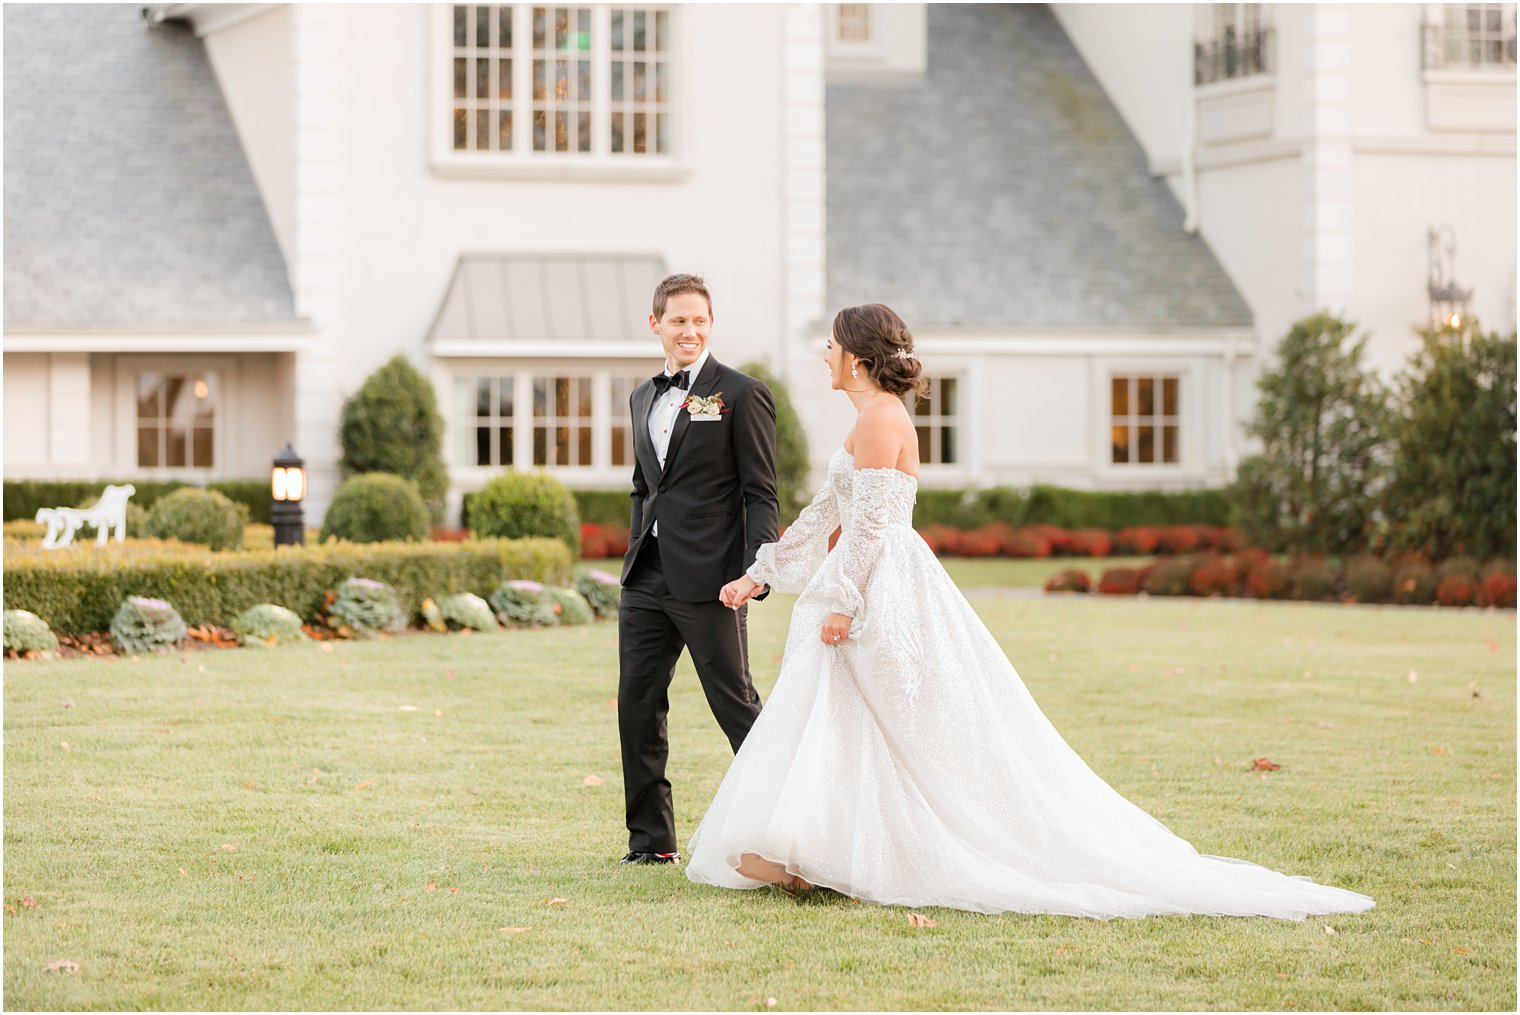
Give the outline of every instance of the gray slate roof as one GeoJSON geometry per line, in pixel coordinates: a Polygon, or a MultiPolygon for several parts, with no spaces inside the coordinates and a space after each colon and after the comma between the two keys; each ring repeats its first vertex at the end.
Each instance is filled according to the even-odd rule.
{"type": "Polygon", "coordinates": [[[650,340],[645,323],[650,312],[652,292],[667,273],[664,258],[655,255],[553,254],[472,254],[460,256],[429,339],[531,339],[650,340]]]}
{"type": "Polygon", "coordinates": [[[1250,325],[1251,315],[1242,297],[1201,238],[1182,232],[1183,211],[1164,182],[1150,176],[1144,152],[1046,5],[928,5],[927,73],[913,82],[831,84],[826,92],[828,308],[881,301],[896,308],[911,328],[1168,327],[1250,325]]]}
{"type": "Polygon", "coordinates": [[[291,321],[295,316],[286,267],[227,105],[201,42],[185,24],[145,25],[139,5],[4,5],[4,313],[6,327],[137,326],[291,321]]]}

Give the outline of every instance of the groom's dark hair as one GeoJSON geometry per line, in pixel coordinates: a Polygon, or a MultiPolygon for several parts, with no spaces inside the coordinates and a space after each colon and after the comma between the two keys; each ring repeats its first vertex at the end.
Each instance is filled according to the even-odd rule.
{"type": "Polygon", "coordinates": [[[653,315],[657,321],[662,319],[669,298],[684,293],[694,293],[703,297],[707,303],[710,315],[712,311],[712,300],[703,277],[699,275],[678,273],[667,276],[657,285],[653,298],[653,315]]]}

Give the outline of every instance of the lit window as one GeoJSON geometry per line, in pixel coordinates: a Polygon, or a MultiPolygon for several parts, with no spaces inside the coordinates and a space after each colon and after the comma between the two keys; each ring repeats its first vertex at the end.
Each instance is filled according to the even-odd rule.
{"type": "Polygon", "coordinates": [[[615,466],[631,466],[635,459],[634,441],[630,405],[631,394],[646,377],[614,377],[611,381],[611,464],[615,466]]]}
{"type": "Polygon", "coordinates": [[[510,466],[513,462],[514,424],[514,378],[509,375],[456,378],[456,405],[461,407],[463,416],[459,430],[457,460],[462,463],[478,466],[510,466]]]}
{"type": "Polygon", "coordinates": [[[1424,27],[1424,59],[1426,68],[1456,67],[1507,70],[1513,71],[1516,66],[1516,4],[1447,4],[1440,7],[1440,21],[1424,27]]]}
{"type": "Polygon", "coordinates": [[[870,4],[837,4],[838,20],[838,39],[843,42],[854,42],[862,43],[870,41],[870,4]]]}
{"type": "Polygon", "coordinates": [[[956,464],[959,460],[958,380],[954,377],[935,376],[927,378],[930,385],[930,396],[922,400],[910,392],[903,397],[913,419],[918,437],[920,464],[956,464]]]}
{"type": "Polygon", "coordinates": [[[209,468],[214,464],[213,450],[218,383],[216,375],[211,373],[179,374],[144,373],[137,376],[137,462],[140,467],[209,468]]]}
{"type": "Polygon", "coordinates": [[[673,13],[666,7],[455,5],[451,7],[452,151],[597,157],[671,154],[673,13]]]}
{"type": "Polygon", "coordinates": [[[532,464],[536,466],[590,466],[592,462],[593,417],[591,379],[587,377],[537,377],[532,380],[532,464]]]}
{"type": "Polygon", "coordinates": [[[1111,380],[1111,463],[1125,465],[1177,464],[1179,460],[1179,379],[1175,376],[1114,376],[1111,380]]]}

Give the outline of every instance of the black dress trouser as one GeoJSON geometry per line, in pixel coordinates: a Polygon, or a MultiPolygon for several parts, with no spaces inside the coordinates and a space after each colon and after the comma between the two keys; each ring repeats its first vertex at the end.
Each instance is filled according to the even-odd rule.
{"type": "Polygon", "coordinates": [[[668,853],[677,851],[671,787],[665,775],[668,752],[667,716],[669,709],[668,691],[682,648],[689,650],[712,712],[736,753],[762,708],[747,665],[747,605],[734,612],[720,602],[690,603],[673,599],[666,584],[656,539],[651,535],[646,537],[622,590],[619,614],[620,677],[617,703],[630,851],[668,853]]]}

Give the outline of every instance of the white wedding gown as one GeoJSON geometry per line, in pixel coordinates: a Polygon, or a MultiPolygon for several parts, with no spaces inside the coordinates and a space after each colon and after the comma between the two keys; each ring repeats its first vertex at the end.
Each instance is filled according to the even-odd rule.
{"type": "Polygon", "coordinates": [[[689,845],[688,878],[736,890],[764,885],[735,871],[742,853],[756,853],[815,885],[881,904],[948,907],[986,913],[1011,911],[1109,918],[1169,914],[1259,915],[1283,918],[1370,909],[1372,898],[1238,860],[1202,854],[1110,787],[1070,748],[1040,710],[1004,653],[911,524],[917,481],[894,469],[857,469],[842,448],[833,456],[825,486],[779,542],[763,546],[749,576],[782,592],[798,593],[778,681],[689,845]],[[836,647],[821,643],[820,628],[830,611],[855,616],[849,640],[836,647]],[[827,538],[842,523],[842,538],[830,553],[827,538]]]}

